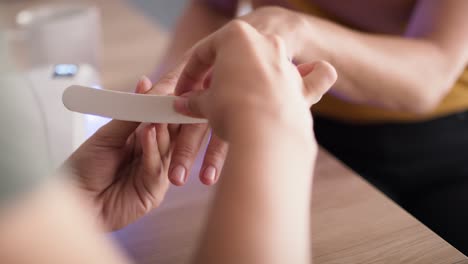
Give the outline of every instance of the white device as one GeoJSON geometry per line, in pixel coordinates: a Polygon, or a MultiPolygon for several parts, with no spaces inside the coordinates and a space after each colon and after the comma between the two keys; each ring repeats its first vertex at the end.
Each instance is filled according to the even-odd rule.
{"type": "MultiPolygon", "coordinates": [[[[89,133],[88,131],[93,124],[96,120],[91,120],[85,115],[68,111],[62,104],[62,95],[66,87],[74,84],[78,84],[90,86],[98,86],[99,82],[99,76],[96,70],[92,66],[85,64],[76,65],[74,64],[60,64],[56,65],[49,65],[36,68],[24,73],[23,79],[27,80],[29,87],[34,95],[41,114],[45,122],[51,160],[53,166],[59,166],[77,147],[83,143],[89,133]]],[[[101,119],[101,123],[106,121],[101,119]]]]}
{"type": "Polygon", "coordinates": [[[177,97],[175,96],[165,96],[145,94],[139,94],[97,89],[89,87],[75,85],[67,88],[63,95],[63,103],[69,110],[86,114],[96,115],[126,121],[132,121],[150,123],[169,123],[182,124],[207,123],[206,119],[195,118],[186,116],[176,112],[173,107],[174,101],[177,97]]]}
{"type": "Polygon", "coordinates": [[[10,59],[10,54],[5,42],[3,33],[0,29],[0,87],[2,94],[0,97],[0,145],[0,206],[3,210],[4,203],[21,196],[24,192],[29,190],[41,183],[51,174],[51,164],[49,146],[42,114],[35,95],[30,88],[23,76],[19,75],[10,59]]]}

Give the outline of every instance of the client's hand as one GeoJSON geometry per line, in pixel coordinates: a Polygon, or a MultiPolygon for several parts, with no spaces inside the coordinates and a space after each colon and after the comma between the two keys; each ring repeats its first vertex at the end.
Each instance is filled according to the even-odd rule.
{"type": "MultiPolygon", "coordinates": [[[[96,214],[106,229],[111,230],[122,228],[141,217],[159,205],[163,199],[170,183],[167,176],[171,152],[170,137],[167,125],[159,124],[144,124],[113,120],[100,129],[90,138],[66,161],[65,165],[72,171],[75,178],[73,182],[77,184],[81,193],[90,202],[96,214]]],[[[150,90],[152,85],[150,79],[142,78],[136,88],[136,93],[145,93],[150,90]]]]}

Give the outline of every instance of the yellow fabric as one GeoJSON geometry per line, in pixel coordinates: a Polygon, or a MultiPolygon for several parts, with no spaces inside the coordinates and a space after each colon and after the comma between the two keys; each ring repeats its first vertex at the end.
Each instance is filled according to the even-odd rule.
{"type": "MultiPolygon", "coordinates": [[[[372,123],[389,121],[406,122],[425,120],[461,111],[468,109],[468,67],[463,73],[446,96],[435,110],[428,114],[424,115],[419,115],[408,113],[388,110],[374,106],[353,104],[342,100],[336,97],[326,94],[319,103],[313,107],[313,112],[323,116],[345,121],[360,123],[372,123]]],[[[297,9],[307,13],[333,20],[332,17],[326,14],[313,5],[307,0],[289,0],[290,3],[297,9]]]]}

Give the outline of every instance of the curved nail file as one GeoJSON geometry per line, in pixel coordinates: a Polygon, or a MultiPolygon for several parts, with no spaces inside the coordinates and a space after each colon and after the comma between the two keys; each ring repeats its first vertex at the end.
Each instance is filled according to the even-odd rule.
{"type": "Polygon", "coordinates": [[[173,108],[173,102],[177,96],[162,96],[146,94],[137,94],[98,89],[75,85],[67,88],[63,94],[62,100],[66,108],[72,111],[81,113],[101,116],[126,121],[130,121],[150,123],[165,123],[182,124],[207,123],[206,119],[193,118],[177,113],[173,108]]]}

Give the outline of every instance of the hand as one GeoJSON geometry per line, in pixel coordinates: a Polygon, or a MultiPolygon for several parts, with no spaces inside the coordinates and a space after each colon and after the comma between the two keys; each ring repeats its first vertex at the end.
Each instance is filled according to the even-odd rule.
{"type": "MultiPolygon", "coordinates": [[[[268,7],[259,9],[246,16],[239,18],[250,24],[263,34],[272,35],[277,35],[285,40],[287,56],[295,60],[295,62],[301,62],[294,56],[303,48],[296,40],[299,34],[310,33],[305,19],[294,12],[282,8],[272,7],[268,7]]],[[[182,185],[184,184],[204,138],[209,130],[208,126],[204,125],[189,125],[181,127],[179,136],[176,143],[170,167],[170,181],[176,185],[182,185]]],[[[216,135],[212,135],[207,148],[200,172],[200,180],[204,183],[208,185],[214,184],[218,179],[225,159],[228,148],[228,144],[222,140],[216,135]]],[[[176,73],[164,78],[169,82],[176,83],[178,76],[176,73]]],[[[300,65],[297,67],[306,73],[309,66],[305,65],[300,65]]],[[[324,91],[317,91],[316,100],[320,99],[324,91]]],[[[184,92],[180,89],[176,89],[175,94],[180,95],[184,92]]],[[[203,85],[199,84],[195,89],[202,89],[203,85]]],[[[209,80],[210,73],[208,73],[205,80],[209,80]]],[[[234,46],[233,50],[237,50],[234,46]]]]}
{"type": "MultiPolygon", "coordinates": [[[[75,174],[73,180],[78,186],[80,192],[86,200],[90,201],[92,206],[105,228],[115,230],[126,226],[155,208],[162,202],[169,185],[167,175],[171,156],[170,136],[167,125],[159,124],[143,124],[132,122],[113,120],[100,129],[90,138],[64,163],[75,174]]],[[[151,89],[151,81],[145,77],[138,83],[136,93],[145,93],[151,89]]]]}
{"type": "MultiPolygon", "coordinates": [[[[315,32],[313,27],[310,26],[310,22],[313,17],[309,15],[307,20],[301,13],[281,7],[273,6],[268,6],[259,8],[248,14],[239,18],[240,19],[246,22],[263,34],[270,35],[276,35],[282,38],[285,43],[286,49],[289,57],[295,61],[293,62],[298,62],[296,56],[301,54],[303,49],[307,49],[309,54],[313,49],[314,54],[317,54],[316,50],[318,46],[311,47],[309,42],[306,47],[304,41],[300,41],[306,36],[309,36],[315,32]]],[[[321,57],[317,55],[316,60],[321,59],[321,57]]],[[[321,39],[316,37],[315,41],[319,41],[321,39]]]]}
{"type": "Polygon", "coordinates": [[[277,36],[261,34],[255,28],[240,20],[235,20],[214,34],[196,45],[188,61],[180,75],[179,81],[176,88],[176,92],[187,95],[178,99],[175,104],[176,110],[187,115],[208,118],[212,127],[217,135],[228,142],[237,137],[248,137],[249,133],[253,133],[267,122],[277,126],[286,125],[307,138],[312,138],[312,127],[309,107],[331,87],[337,78],[334,68],[326,62],[320,62],[300,65],[296,68],[288,59],[286,48],[281,38],[277,36]],[[206,82],[206,76],[212,72],[210,78],[206,82]],[[203,82],[206,89],[199,89],[203,82]]]}
{"type": "MultiPolygon", "coordinates": [[[[169,173],[169,177],[172,183],[179,186],[185,183],[190,170],[204,139],[210,130],[207,125],[184,125],[180,128],[178,137],[175,143],[174,150],[172,157],[169,173]]],[[[205,184],[210,185],[215,183],[218,179],[225,160],[228,148],[228,144],[213,133],[208,144],[200,172],[200,180],[205,184]]],[[[168,87],[174,87],[177,82],[181,69],[178,69],[164,76],[159,82],[167,84],[168,87]]],[[[204,83],[197,83],[195,90],[199,90],[206,86],[210,79],[210,73],[205,73],[204,83]]],[[[300,73],[306,75],[311,71],[311,65],[305,64],[298,66],[300,73]]],[[[329,87],[323,86],[322,90],[316,90],[315,101],[318,101],[322,95],[329,87]]],[[[261,8],[262,13],[277,12],[276,8],[261,8]]],[[[293,52],[293,48],[286,45],[286,50],[288,55],[293,52]]],[[[176,89],[174,94],[181,95],[185,91],[181,89],[176,89]]],[[[248,18],[251,23],[255,22],[257,16],[248,18]]],[[[298,19],[294,19],[289,22],[295,21],[299,24],[302,20],[298,19]]],[[[283,32],[290,32],[289,28],[283,32]]],[[[317,72],[321,72],[319,65],[317,72]]],[[[233,50],[237,50],[234,46],[233,50]]],[[[192,54],[191,50],[188,54],[192,54]]],[[[246,17],[241,19],[248,19],[246,17]]]]}
{"type": "MultiPolygon", "coordinates": [[[[187,124],[185,125],[169,125],[170,130],[176,135],[171,138],[171,144],[173,147],[169,172],[169,178],[172,183],[177,186],[181,186],[185,184],[190,171],[204,140],[208,137],[208,145],[205,154],[199,177],[201,182],[206,185],[213,185],[218,180],[228,149],[228,144],[216,135],[211,133],[210,127],[206,124],[187,124]]],[[[184,65],[188,59],[187,55],[180,65],[160,78],[155,86],[158,90],[153,89],[147,93],[155,93],[162,92],[166,94],[175,93],[176,96],[181,94],[174,90],[184,65]]]]}

